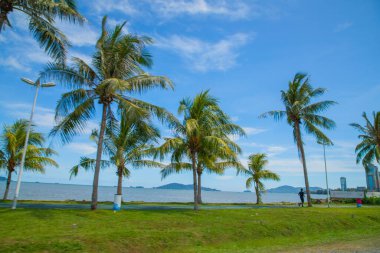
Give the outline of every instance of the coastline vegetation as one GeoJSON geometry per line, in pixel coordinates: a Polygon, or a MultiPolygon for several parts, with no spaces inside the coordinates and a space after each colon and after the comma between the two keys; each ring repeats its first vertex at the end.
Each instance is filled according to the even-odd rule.
{"type": "MultiPolygon", "coordinates": [[[[191,171],[193,175],[194,209],[198,211],[198,204],[202,203],[202,173],[207,172],[221,174],[228,168],[234,168],[241,173],[244,168],[239,158],[243,151],[234,140],[235,136],[245,136],[244,130],[232,122],[231,118],[219,107],[219,101],[207,91],[201,92],[193,98],[186,98],[181,101],[178,111],[180,119],[160,106],[151,104],[134,96],[148,91],[154,88],[174,89],[174,85],[168,77],[151,75],[145,70],[153,66],[153,58],[146,48],[154,42],[150,37],[124,33],[125,22],[111,27],[107,27],[107,15],[103,18],[99,37],[90,63],[75,57],[68,62],[66,58],[68,48],[70,44],[65,36],[55,25],[56,20],[81,24],[87,20],[77,11],[76,0],[44,1],[23,1],[5,0],[0,2],[0,32],[5,33],[5,27],[11,28],[10,16],[17,12],[24,14],[29,22],[29,29],[40,45],[55,62],[49,62],[39,78],[53,81],[70,90],[63,94],[57,103],[55,116],[56,124],[49,135],[59,138],[63,144],[70,142],[75,135],[85,132],[86,122],[96,117],[96,112],[101,109],[101,117],[98,131],[92,135],[97,144],[96,159],[83,157],[78,165],[71,170],[72,175],[76,175],[80,168],[94,170],[94,174],[91,209],[95,211],[97,204],[99,173],[101,167],[116,166],[119,185],[117,193],[121,193],[121,178],[129,175],[128,163],[135,167],[139,165],[160,167],[163,178],[173,173],[191,171]],[[154,118],[158,119],[172,131],[173,136],[163,138],[163,144],[159,131],[151,123],[154,118]],[[162,164],[164,157],[170,157],[170,164],[162,164]],[[134,132],[136,126],[143,126],[146,130],[134,132]]],[[[287,89],[281,91],[281,99],[285,108],[265,113],[260,117],[273,117],[276,121],[286,118],[287,122],[293,129],[293,134],[303,168],[308,206],[312,206],[303,138],[305,133],[313,135],[317,142],[329,145],[333,142],[321,131],[335,128],[335,121],[320,114],[337,102],[333,101],[313,101],[326,92],[326,88],[312,88],[308,74],[297,73],[289,83],[287,89]]],[[[364,127],[356,123],[350,124],[360,132],[359,138],[361,142],[356,147],[357,159],[365,168],[371,163],[380,161],[380,112],[373,112],[373,122],[363,113],[366,122],[364,127]]],[[[19,162],[14,159],[22,148],[21,144],[10,149],[6,142],[6,135],[1,138],[4,144],[0,152],[0,167],[8,172],[8,183],[19,162]]],[[[50,157],[56,153],[52,150],[43,147],[39,143],[34,156],[39,156],[40,161],[29,166],[32,170],[43,172],[45,165],[58,166],[50,157]]],[[[256,187],[258,203],[260,202],[260,190],[265,189],[263,184],[258,178],[252,181],[256,187]]],[[[279,179],[275,175],[268,172],[262,179],[279,179]]],[[[4,199],[8,198],[5,192],[4,199]]]]}
{"type": "MultiPolygon", "coordinates": [[[[22,151],[24,147],[27,132],[28,120],[19,120],[10,125],[4,125],[0,138],[0,167],[6,170],[8,175],[7,177],[5,191],[4,190],[3,200],[7,200],[13,173],[16,173],[16,168],[21,165],[22,155],[22,151]]],[[[50,157],[56,153],[53,149],[44,147],[45,141],[43,134],[35,131],[33,125],[29,137],[29,142],[27,148],[24,166],[26,171],[31,171],[41,173],[45,173],[45,167],[48,166],[58,167],[57,162],[50,157]]]]}
{"type": "MultiPolygon", "coordinates": [[[[174,84],[168,77],[149,74],[146,70],[153,66],[153,58],[147,48],[154,43],[150,37],[126,33],[125,22],[111,27],[107,26],[107,15],[102,19],[101,30],[90,63],[76,56],[68,61],[69,40],[56,25],[57,20],[81,25],[87,20],[77,11],[76,0],[44,0],[32,1],[0,0],[0,35],[13,27],[9,17],[16,12],[26,16],[31,34],[52,60],[40,74],[41,80],[53,81],[67,89],[61,96],[55,109],[56,124],[49,135],[67,145],[77,134],[83,134],[88,121],[97,117],[96,112],[101,111],[99,126],[89,137],[97,144],[96,158],[82,157],[78,164],[71,169],[71,175],[76,176],[80,170],[92,170],[94,174],[91,202],[83,201],[18,201],[28,207],[15,210],[0,208],[0,252],[262,252],[285,251],[294,252],[305,247],[321,249],[324,245],[344,242],[346,248],[357,244],[370,251],[380,249],[380,207],[353,208],[353,203],[340,202],[333,208],[327,208],[315,203],[316,208],[295,208],[292,203],[261,204],[261,192],[265,190],[263,180],[281,180],[277,174],[264,168],[268,161],[265,154],[254,154],[249,157],[247,169],[240,160],[242,152],[234,137],[244,137],[246,132],[221,109],[218,100],[208,90],[179,101],[178,118],[166,109],[136,97],[152,89],[174,89],[174,84]],[[111,212],[107,210],[88,211],[83,209],[90,206],[91,210],[110,208],[112,202],[98,202],[98,187],[101,168],[115,167],[118,183],[117,194],[122,196],[122,177],[129,177],[131,170],[143,167],[161,168],[162,179],[174,173],[192,172],[194,199],[189,203],[155,203],[133,202],[123,203],[128,212],[111,212]],[[228,167],[247,177],[246,188],[254,186],[257,198],[257,205],[243,203],[223,204],[202,204],[202,175],[206,172],[222,175],[228,167]],[[157,126],[152,123],[157,120],[171,130],[171,136],[162,138],[157,126]],[[171,159],[164,165],[165,158],[171,159]]],[[[308,74],[297,73],[280,95],[285,108],[261,114],[262,118],[271,117],[278,121],[284,118],[291,127],[303,169],[308,205],[312,207],[306,158],[304,148],[304,135],[312,134],[318,143],[329,145],[333,143],[322,130],[332,130],[335,126],[335,121],[322,115],[335,101],[313,101],[326,93],[326,88],[312,88],[308,74]]],[[[24,147],[27,121],[21,119],[9,126],[5,125],[0,138],[0,169],[7,171],[6,189],[0,207],[4,207],[9,203],[8,194],[11,178],[20,164],[22,150],[26,148],[25,170],[43,173],[46,166],[59,167],[52,156],[56,155],[56,151],[45,147],[44,135],[32,129],[28,145],[24,147]]],[[[365,125],[351,124],[359,133],[360,143],[356,146],[357,163],[362,163],[365,168],[371,163],[380,162],[380,112],[373,112],[373,121],[364,112],[365,125]]],[[[363,203],[370,205],[380,204],[380,198],[365,198],[363,203]]]]}
{"type": "Polygon", "coordinates": [[[47,78],[71,89],[72,90],[63,94],[57,103],[55,116],[57,124],[51,132],[52,136],[59,136],[63,143],[68,143],[76,135],[83,132],[86,123],[89,119],[94,118],[98,105],[100,105],[101,115],[93,182],[92,203],[91,209],[95,210],[97,205],[99,176],[103,151],[103,146],[106,128],[113,128],[117,121],[118,116],[147,118],[153,115],[164,121],[173,116],[164,109],[133,97],[137,93],[143,93],[154,88],[160,88],[164,89],[173,88],[173,84],[168,78],[161,76],[153,76],[145,72],[142,67],[152,67],[152,57],[146,50],[146,45],[153,43],[149,37],[122,33],[126,22],[115,26],[113,30],[107,29],[107,17],[105,16],[102,21],[101,34],[96,44],[96,50],[92,57],[92,64],[90,65],[80,58],[72,57],[72,66],[68,66],[57,63],[52,63],[48,65],[43,74],[43,78],[47,78]]]}
{"type": "Polygon", "coordinates": [[[248,177],[246,184],[246,188],[249,189],[251,188],[253,183],[256,195],[256,204],[262,204],[261,195],[265,190],[265,188],[263,180],[273,180],[278,181],[280,180],[280,176],[273,172],[269,170],[264,169],[268,162],[266,154],[257,154],[253,154],[248,157],[248,168],[239,168],[237,174],[242,174],[248,177]]]}
{"type": "Polygon", "coordinates": [[[326,93],[326,88],[314,88],[311,86],[309,76],[303,73],[297,73],[294,77],[292,81],[289,82],[287,90],[281,90],[281,99],[285,107],[284,110],[269,111],[261,115],[262,118],[272,117],[277,121],[286,118],[287,122],[293,129],[293,137],[298,149],[298,154],[302,163],[305,183],[308,206],[312,207],[308,174],[304,147],[303,136],[301,130],[302,127],[305,132],[314,136],[318,142],[322,142],[328,144],[332,144],[332,141],[323,133],[321,129],[325,129],[329,130],[335,128],[335,122],[332,120],[319,114],[337,103],[334,101],[323,101],[315,102],[312,100],[326,93]]]}

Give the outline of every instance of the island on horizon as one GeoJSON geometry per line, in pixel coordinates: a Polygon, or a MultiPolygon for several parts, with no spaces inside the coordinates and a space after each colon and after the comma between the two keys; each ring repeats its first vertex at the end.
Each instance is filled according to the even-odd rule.
{"type": "MultiPolygon", "coordinates": [[[[161,186],[155,187],[152,188],[155,189],[164,189],[181,190],[193,190],[193,184],[186,184],[188,185],[177,183],[170,183],[161,186]]],[[[217,189],[214,189],[206,187],[202,187],[202,190],[205,191],[221,191],[217,189]]]]}
{"type": "MultiPolygon", "coordinates": [[[[305,189],[305,187],[297,187],[286,185],[282,185],[284,186],[281,186],[273,188],[266,190],[267,193],[297,193],[299,192],[301,188],[305,189]]],[[[319,187],[310,187],[310,192],[312,193],[316,192],[320,190],[323,190],[323,188],[319,187]]]]}

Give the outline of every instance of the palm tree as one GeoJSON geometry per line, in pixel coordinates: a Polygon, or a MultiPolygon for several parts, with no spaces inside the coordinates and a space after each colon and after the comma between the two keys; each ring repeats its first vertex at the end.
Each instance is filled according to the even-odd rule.
{"type": "MultiPolygon", "coordinates": [[[[21,163],[22,151],[24,147],[28,122],[25,120],[19,120],[11,125],[6,125],[3,127],[3,131],[0,137],[0,168],[7,170],[8,175],[3,200],[7,199],[12,175],[16,168],[21,163]]],[[[58,164],[52,159],[49,157],[57,153],[55,151],[49,148],[44,148],[42,147],[45,140],[42,134],[31,129],[29,139],[25,160],[24,169],[30,171],[44,173],[45,169],[45,166],[51,166],[58,167],[58,164]]]]}
{"type": "Polygon", "coordinates": [[[357,137],[362,140],[356,147],[355,152],[357,153],[357,157],[356,161],[357,163],[361,162],[365,167],[374,161],[380,162],[380,112],[372,112],[373,119],[373,123],[369,120],[365,112],[364,112],[362,116],[365,121],[365,125],[361,126],[359,123],[355,123],[349,124],[360,132],[360,135],[357,137]]]}
{"type": "MultiPolygon", "coordinates": [[[[227,168],[241,168],[242,166],[239,161],[236,160],[236,153],[228,159],[215,158],[217,157],[215,155],[209,154],[209,157],[202,158],[200,154],[198,157],[197,170],[197,200],[198,204],[203,204],[202,197],[202,187],[201,180],[203,172],[210,173],[214,173],[222,176],[227,168]]],[[[162,180],[163,179],[172,174],[177,172],[177,174],[188,171],[192,171],[192,163],[181,161],[183,162],[173,162],[165,166],[161,171],[162,180]]]]}
{"type": "MultiPolygon", "coordinates": [[[[130,168],[153,167],[158,168],[162,167],[162,164],[154,161],[142,159],[146,153],[146,149],[150,148],[150,144],[157,141],[160,135],[158,130],[152,124],[149,119],[127,117],[123,117],[118,127],[110,128],[106,129],[104,144],[104,153],[109,156],[109,160],[102,160],[101,165],[102,168],[113,166],[117,168],[118,183],[117,188],[117,194],[122,196],[122,182],[123,176],[127,178],[131,175],[130,168]]],[[[80,168],[87,170],[93,170],[97,160],[86,157],[81,157],[80,163],[72,168],[70,172],[70,177],[75,176],[78,174],[80,168]]],[[[98,142],[99,136],[98,130],[94,130],[90,138],[98,142]]]]}
{"type": "Polygon", "coordinates": [[[236,154],[240,152],[240,148],[226,136],[230,134],[244,135],[244,131],[239,127],[230,123],[228,116],[221,110],[216,99],[209,95],[207,91],[199,94],[192,100],[188,99],[182,100],[179,107],[179,113],[184,115],[183,123],[173,120],[171,126],[175,136],[169,138],[165,138],[165,142],[155,150],[155,158],[159,156],[163,160],[166,154],[171,153],[171,164],[165,169],[175,171],[180,171],[182,167],[189,169],[191,164],[191,169],[193,173],[194,201],[194,209],[198,211],[198,194],[200,194],[199,185],[197,178],[197,173],[200,166],[204,166],[206,152],[211,156],[215,154],[219,157],[223,158],[230,157],[236,157],[236,154]]]}
{"type": "Polygon", "coordinates": [[[83,24],[84,19],[77,11],[75,0],[38,0],[40,1],[32,0],[0,0],[0,33],[7,26],[12,27],[11,23],[9,20],[9,15],[13,12],[20,12],[27,16],[29,23],[29,30],[40,45],[53,59],[63,61],[66,55],[69,43],[66,37],[55,25],[54,19],[58,18],[61,20],[83,24]]]}
{"type": "Polygon", "coordinates": [[[262,204],[261,192],[266,190],[262,180],[272,180],[279,181],[280,179],[279,175],[269,170],[264,169],[268,162],[266,154],[259,153],[257,154],[253,154],[249,156],[248,161],[248,168],[243,168],[238,170],[238,174],[242,173],[248,177],[246,184],[247,189],[251,188],[253,183],[255,189],[256,195],[256,204],[262,204]]]}
{"type": "Polygon", "coordinates": [[[94,177],[91,209],[96,209],[100,165],[106,121],[112,125],[115,120],[114,110],[117,104],[117,113],[137,117],[146,117],[153,114],[162,120],[166,117],[172,117],[164,109],[138,99],[131,97],[131,95],[144,92],[155,87],[166,89],[173,86],[170,80],[166,77],[150,75],[143,71],[142,66],[150,67],[152,63],[151,55],[145,49],[146,45],[151,43],[151,39],[147,37],[122,33],[125,23],[118,25],[109,33],[106,27],[106,16],[102,22],[102,33],[96,44],[96,51],[92,58],[92,67],[79,58],[73,58],[73,66],[65,66],[55,63],[48,66],[43,76],[47,78],[51,78],[73,89],[73,90],[62,95],[56,107],[56,119],[58,123],[52,130],[52,135],[59,135],[64,143],[70,141],[72,137],[83,130],[87,121],[95,116],[96,109],[95,104],[100,104],[102,108],[101,119],[94,177]]]}
{"type": "Polygon", "coordinates": [[[297,73],[292,81],[289,83],[287,91],[281,91],[281,95],[282,101],[285,107],[285,110],[270,111],[261,115],[261,117],[265,117],[269,116],[273,117],[276,121],[280,120],[286,116],[287,122],[293,129],[293,134],[298,150],[300,158],[302,162],[307,196],[308,206],[312,206],[311,201],[307,169],[302,137],[301,130],[302,125],[306,132],[315,136],[317,140],[326,144],[331,143],[331,140],[322,132],[320,128],[331,129],[335,127],[335,122],[328,118],[319,114],[327,109],[332,105],[337,103],[333,101],[323,101],[311,103],[311,100],[322,95],[327,91],[323,88],[318,88],[314,89],[309,83],[309,79],[306,74],[297,73]]]}

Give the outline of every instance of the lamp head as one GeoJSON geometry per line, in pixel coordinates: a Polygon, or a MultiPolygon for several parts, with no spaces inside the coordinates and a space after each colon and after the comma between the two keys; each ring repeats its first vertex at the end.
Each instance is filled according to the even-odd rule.
{"type": "Polygon", "coordinates": [[[32,81],[32,80],[25,78],[21,78],[22,81],[30,85],[35,86],[36,84],[37,83],[32,81]]]}
{"type": "Polygon", "coordinates": [[[55,85],[55,83],[51,82],[47,83],[45,83],[41,84],[41,87],[54,87],[55,85]]]}

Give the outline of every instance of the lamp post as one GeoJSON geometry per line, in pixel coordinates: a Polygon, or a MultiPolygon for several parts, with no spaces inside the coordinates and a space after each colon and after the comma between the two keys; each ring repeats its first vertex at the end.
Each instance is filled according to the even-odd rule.
{"type": "Polygon", "coordinates": [[[326,145],[333,145],[333,143],[332,142],[328,142],[321,140],[317,142],[319,143],[318,144],[324,145],[323,146],[324,159],[325,173],[326,186],[327,192],[327,199],[328,207],[330,207],[330,197],[328,181],[327,168],[326,158],[326,154],[325,149],[326,145]]]}
{"type": "Polygon", "coordinates": [[[30,131],[35,108],[38,95],[38,91],[40,87],[44,88],[51,87],[55,86],[55,84],[50,82],[50,83],[41,83],[39,78],[34,82],[26,78],[21,78],[22,81],[36,88],[32,109],[29,121],[23,150],[22,156],[18,177],[15,193],[14,200],[13,199],[12,209],[16,209],[19,192],[21,184],[21,179],[22,177],[25,160],[28,144],[30,131]]]}

